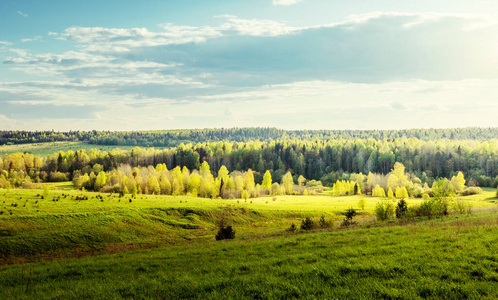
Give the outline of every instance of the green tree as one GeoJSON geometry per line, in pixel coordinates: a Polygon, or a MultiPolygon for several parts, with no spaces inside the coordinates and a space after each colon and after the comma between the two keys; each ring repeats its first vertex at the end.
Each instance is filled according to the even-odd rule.
{"type": "Polygon", "coordinates": [[[136,185],[134,183],[131,187],[130,191],[133,197],[134,195],[134,198],[137,194],[138,190],[136,185]]]}
{"type": "Polygon", "coordinates": [[[253,190],[255,186],[254,175],[252,170],[250,169],[243,173],[245,174],[243,175],[244,179],[244,185],[245,189],[249,191],[249,192],[253,190]]]}
{"type": "Polygon", "coordinates": [[[293,186],[294,184],[293,178],[290,172],[288,172],[283,176],[282,180],[282,184],[285,189],[285,193],[288,195],[291,195],[293,190],[293,186]]]}
{"type": "Polygon", "coordinates": [[[365,199],[361,199],[358,201],[358,205],[363,211],[365,208],[366,203],[365,199]]]}
{"type": "Polygon", "coordinates": [[[396,207],[395,213],[397,218],[403,218],[406,214],[408,209],[406,201],[405,201],[403,197],[398,203],[396,207]]]}
{"type": "Polygon", "coordinates": [[[241,194],[242,199],[247,200],[250,196],[249,192],[247,190],[243,190],[241,194]]]}
{"type": "Polygon", "coordinates": [[[267,170],[264,175],[263,180],[261,186],[264,189],[270,190],[271,188],[272,182],[271,173],[267,170]]]}
{"type": "Polygon", "coordinates": [[[432,191],[433,195],[433,199],[435,203],[436,212],[440,214],[447,215],[449,212],[449,207],[451,203],[454,199],[454,193],[450,183],[446,178],[441,178],[433,183],[432,191]]]}
{"type": "Polygon", "coordinates": [[[453,176],[451,179],[451,185],[455,193],[461,193],[465,188],[465,183],[466,181],[462,172],[458,172],[457,176],[453,176]]]}
{"type": "Polygon", "coordinates": [[[306,182],[306,178],[304,176],[300,175],[299,174],[298,181],[298,185],[300,186],[304,186],[306,182]]]}

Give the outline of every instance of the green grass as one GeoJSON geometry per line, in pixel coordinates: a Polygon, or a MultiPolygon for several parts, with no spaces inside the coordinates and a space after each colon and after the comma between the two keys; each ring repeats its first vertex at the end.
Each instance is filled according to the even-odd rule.
{"type": "MultiPolygon", "coordinates": [[[[79,256],[88,253],[102,253],[132,249],[205,242],[213,240],[217,229],[216,224],[223,214],[229,214],[240,240],[269,236],[281,235],[292,223],[299,227],[302,219],[310,215],[317,223],[320,216],[324,215],[327,221],[337,228],[343,219],[342,213],[350,207],[358,208],[358,199],[366,199],[366,207],[356,219],[365,226],[374,221],[373,210],[379,199],[366,196],[352,196],[336,197],[320,195],[316,196],[290,196],[266,197],[246,200],[238,199],[229,200],[196,198],[184,196],[166,196],[140,195],[132,199],[129,195],[121,198],[116,195],[85,192],[73,189],[70,183],[48,184],[52,190],[24,190],[20,189],[0,190],[0,264],[5,264],[52,259],[62,256],[79,256]]],[[[489,190],[483,194],[464,198],[476,211],[496,208],[493,191],[489,190]]],[[[419,203],[420,199],[409,199],[409,205],[419,203]]]]}
{"type": "Polygon", "coordinates": [[[208,242],[177,246],[32,264],[6,266],[0,268],[0,299],[67,299],[77,298],[120,299],[176,299],[180,298],[211,299],[286,299],[297,298],[320,299],[496,299],[498,295],[498,217],[497,211],[463,216],[453,216],[401,226],[378,227],[305,234],[293,234],[289,233],[274,237],[216,242],[208,242]]]}
{"type": "Polygon", "coordinates": [[[0,145],[0,156],[20,152],[28,152],[40,156],[46,156],[61,151],[66,152],[69,150],[75,151],[85,149],[83,150],[97,149],[103,151],[109,151],[113,150],[117,148],[124,150],[129,150],[135,147],[133,146],[121,146],[109,145],[111,146],[90,144],[85,142],[48,142],[44,143],[23,144],[15,145],[0,145]]]}

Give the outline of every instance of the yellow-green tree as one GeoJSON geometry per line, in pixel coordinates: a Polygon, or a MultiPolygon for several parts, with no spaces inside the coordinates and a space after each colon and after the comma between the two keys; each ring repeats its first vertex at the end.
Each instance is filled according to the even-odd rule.
{"type": "Polygon", "coordinates": [[[465,188],[465,183],[466,181],[462,172],[458,172],[457,176],[453,176],[451,179],[450,183],[455,193],[457,193],[462,192],[465,188]]]}
{"type": "Polygon", "coordinates": [[[292,174],[289,172],[288,172],[283,176],[282,180],[282,184],[285,190],[285,193],[289,195],[292,194],[294,184],[292,174]]]}
{"type": "Polygon", "coordinates": [[[272,179],[271,174],[269,170],[267,170],[264,175],[263,178],[263,180],[261,186],[264,189],[270,190],[271,188],[272,183],[272,179]]]}

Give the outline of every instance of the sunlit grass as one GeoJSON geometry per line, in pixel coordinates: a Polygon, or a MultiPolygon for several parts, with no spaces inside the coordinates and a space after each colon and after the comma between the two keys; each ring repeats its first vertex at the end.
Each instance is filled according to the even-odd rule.
{"type": "Polygon", "coordinates": [[[496,299],[498,295],[496,287],[498,280],[498,216],[496,212],[462,216],[458,219],[454,216],[415,223],[409,225],[345,230],[306,234],[288,234],[261,239],[247,239],[218,242],[214,241],[178,246],[33,264],[0,267],[0,298],[5,299],[85,298],[128,299],[172,299],[183,298],[206,299],[278,299],[301,298],[336,299],[496,299]]]}
{"type": "Polygon", "coordinates": [[[0,145],[0,156],[7,154],[15,153],[20,152],[22,153],[27,152],[40,156],[46,156],[61,151],[66,152],[70,150],[75,151],[80,150],[84,150],[97,149],[103,151],[109,151],[113,150],[117,148],[124,150],[129,150],[135,147],[133,146],[128,146],[102,145],[90,144],[86,142],[46,142],[44,143],[21,144],[11,145],[0,145]]]}

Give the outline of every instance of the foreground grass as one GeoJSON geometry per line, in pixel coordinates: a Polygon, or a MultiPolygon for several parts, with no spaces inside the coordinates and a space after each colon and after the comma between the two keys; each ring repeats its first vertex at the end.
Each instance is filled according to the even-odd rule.
{"type": "Polygon", "coordinates": [[[0,299],[82,298],[131,299],[158,298],[170,299],[181,298],[212,299],[287,299],[291,298],[364,299],[382,298],[391,299],[496,299],[498,295],[498,218],[496,211],[457,218],[453,216],[409,225],[347,230],[306,234],[289,234],[279,237],[238,241],[207,242],[200,244],[171,247],[34,264],[14,265],[0,268],[0,299]]]}

